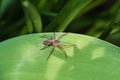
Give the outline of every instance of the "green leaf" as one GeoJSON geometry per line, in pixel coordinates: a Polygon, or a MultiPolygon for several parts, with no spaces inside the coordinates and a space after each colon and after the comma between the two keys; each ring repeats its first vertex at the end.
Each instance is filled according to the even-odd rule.
{"type": "Polygon", "coordinates": [[[41,18],[39,13],[33,4],[28,1],[22,1],[23,6],[26,17],[26,21],[28,28],[29,33],[31,33],[33,30],[33,26],[36,32],[41,32],[42,28],[42,23],[41,18]]]}
{"type": "Polygon", "coordinates": [[[2,17],[4,13],[7,9],[14,1],[15,0],[0,0],[0,17],[2,17]]]}
{"type": "Polygon", "coordinates": [[[92,0],[69,0],[62,10],[60,12],[56,18],[45,28],[45,31],[64,31],[70,22],[78,15],[81,10],[82,10],[92,2],[92,0]]]}
{"type": "MultiPolygon", "coordinates": [[[[54,34],[52,33],[41,33],[39,34],[32,34],[19,37],[18,37],[4,41],[0,43],[0,80],[119,80],[120,78],[119,74],[120,72],[120,67],[119,69],[120,63],[120,48],[104,41],[91,37],[83,35],[70,33],[62,38],[61,40],[61,44],[73,44],[76,46],[64,46],[64,48],[66,52],[68,57],[66,59],[64,54],[58,49],[56,48],[51,56],[48,61],[46,60],[50,52],[52,47],[46,48],[48,49],[40,50],[43,46],[43,41],[47,40],[39,36],[46,35],[52,36],[54,34]]],[[[57,37],[63,34],[64,33],[57,33],[56,35],[57,37]]]]}

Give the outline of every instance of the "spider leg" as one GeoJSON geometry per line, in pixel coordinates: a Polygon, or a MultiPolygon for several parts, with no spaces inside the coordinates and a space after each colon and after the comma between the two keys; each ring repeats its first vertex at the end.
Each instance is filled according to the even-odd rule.
{"type": "Polygon", "coordinates": [[[61,44],[61,46],[75,46],[75,44],[61,44]]]}
{"type": "Polygon", "coordinates": [[[51,50],[47,59],[48,60],[53,52],[55,48],[55,46],[53,46],[52,50],[51,50]]]}
{"type": "Polygon", "coordinates": [[[67,57],[67,56],[66,52],[64,48],[60,46],[56,46],[65,54],[66,59],[67,57]]]}
{"type": "Polygon", "coordinates": [[[43,36],[39,36],[47,39],[53,39],[53,37],[52,36],[44,35],[43,36]]]}
{"type": "Polygon", "coordinates": [[[64,33],[66,34],[62,34],[62,35],[58,37],[58,41],[59,40],[64,36],[68,34],[69,33],[64,33]]]}
{"type": "Polygon", "coordinates": [[[56,39],[56,33],[54,32],[53,38],[56,39]]]}
{"type": "Polygon", "coordinates": [[[50,46],[45,45],[47,46],[45,46],[39,50],[43,50],[49,47],[50,46]]]}

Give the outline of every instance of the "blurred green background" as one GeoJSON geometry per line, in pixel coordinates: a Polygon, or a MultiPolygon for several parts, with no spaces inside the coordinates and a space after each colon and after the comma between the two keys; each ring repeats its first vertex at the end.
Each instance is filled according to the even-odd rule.
{"type": "Polygon", "coordinates": [[[91,36],[96,37],[114,44],[118,46],[120,46],[120,0],[0,0],[0,41],[1,41],[14,37],[22,35],[35,33],[46,32],[70,32],[82,34],[91,36]]]}

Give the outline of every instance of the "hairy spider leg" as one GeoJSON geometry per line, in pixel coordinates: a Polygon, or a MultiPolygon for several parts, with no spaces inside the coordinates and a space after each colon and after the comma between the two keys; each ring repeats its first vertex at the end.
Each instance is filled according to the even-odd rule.
{"type": "Polygon", "coordinates": [[[63,37],[69,33],[64,33],[66,34],[62,34],[62,35],[58,37],[58,41],[59,40],[63,37]]]}
{"type": "Polygon", "coordinates": [[[55,48],[55,46],[53,46],[48,56],[47,61],[49,59],[53,52],[55,48]]]}
{"type": "Polygon", "coordinates": [[[43,36],[39,36],[47,39],[53,39],[53,37],[52,36],[44,35],[43,36]]]}
{"type": "Polygon", "coordinates": [[[60,46],[56,46],[65,54],[66,59],[67,57],[67,56],[66,52],[64,48],[60,46]]]}

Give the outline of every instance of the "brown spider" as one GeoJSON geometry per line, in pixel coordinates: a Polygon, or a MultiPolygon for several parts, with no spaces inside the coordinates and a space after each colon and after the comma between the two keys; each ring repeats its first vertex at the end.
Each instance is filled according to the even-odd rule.
{"type": "Polygon", "coordinates": [[[60,49],[65,55],[66,59],[67,57],[67,56],[66,52],[62,46],[66,46],[60,43],[60,39],[64,36],[68,34],[66,33],[67,34],[62,34],[60,37],[56,38],[55,33],[55,31],[53,37],[51,36],[44,35],[40,37],[42,37],[48,39],[43,42],[43,43],[45,46],[40,50],[43,50],[49,47],[49,46],[53,46],[51,50],[47,59],[48,60],[53,52],[55,48],[56,47],[60,49]]]}

